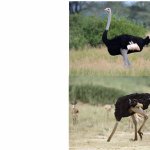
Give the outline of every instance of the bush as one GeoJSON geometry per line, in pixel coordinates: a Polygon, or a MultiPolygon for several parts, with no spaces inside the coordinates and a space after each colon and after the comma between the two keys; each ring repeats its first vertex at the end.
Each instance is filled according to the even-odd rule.
{"type": "Polygon", "coordinates": [[[69,23],[69,48],[73,48],[77,49],[82,48],[88,43],[85,37],[84,38],[84,33],[82,28],[81,27],[83,26],[82,23],[84,17],[80,15],[76,14],[75,15],[71,15],[69,23]]]}
{"type": "Polygon", "coordinates": [[[126,18],[122,18],[124,17],[117,19],[117,17],[115,16],[112,17],[112,21],[111,23],[109,33],[108,31],[109,38],[113,38],[115,36],[122,34],[129,34],[131,35],[143,37],[146,34],[147,30],[148,29],[145,29],[142,25],[135,23],[137,22],[132,22],[126,18]]]}
{"type": "MultiPolygon", "coordinates": [[[[87,45],[94,47],[98,46],[98,44],[102,43],[102,35],[105,29],[106,24],[107,22],[107,18],[103,19],[99,17],[93,16],[83,16],[79,14],[73,14],[75,15],[70,15],[69,20],[69,47],[70,49],[73,48],[77,49],[82,48],[87,45]]],[[[108,33],[108,38],[111,38],[118,35],[123,34],[130,34],[143,37],[147,31],[143,26],[138,24],[134,22],[129,21],[127,18],[117,18],[116,16],[112,16],[112,19],[109,32],[108,33]]]]}
{"type": "Polygon", "coordinates": [[[70,102],[76,100],[83,101],[81,102],[93,104],[95,105],[96,104],[109,104],[107,103],[111,104],[115,102],[118,97],[125,95],[126,94],[122,91],[114,88],[110,88],[97,85],[87,84],[83,84],[85,85],[70,85],[69,88],[69,98],[70,102]]]}

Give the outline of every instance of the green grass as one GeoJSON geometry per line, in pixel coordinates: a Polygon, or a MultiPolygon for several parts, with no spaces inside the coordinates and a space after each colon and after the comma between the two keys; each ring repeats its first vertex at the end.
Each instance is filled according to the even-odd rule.
{"type": "Polygon", "coordinates": [[[99,104],[114,103],[118,97],[128,94],[134,93],[137,92],[142,93],[146,93],[146,92],[150,93],[150,77],[110,77],[92,76],[70,76],[69,81],[69,98],[70,102],[76,100],[92,104],[99,104]]]}

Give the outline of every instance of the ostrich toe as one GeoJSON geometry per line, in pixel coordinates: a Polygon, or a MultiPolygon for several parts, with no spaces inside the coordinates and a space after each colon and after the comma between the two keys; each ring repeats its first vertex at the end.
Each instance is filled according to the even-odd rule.
{"type": "Polygon", "coordinates": [[[138,132],[138,133],[140,137],[141,141],[142,140],[143,132],[139,131],[138,132]]]}
{"type": "Polygon", "coordinates": [[[136,138],[132,139],[130,139],[130,141],[134,141],[132,142],[139,140],[136,138]]]}

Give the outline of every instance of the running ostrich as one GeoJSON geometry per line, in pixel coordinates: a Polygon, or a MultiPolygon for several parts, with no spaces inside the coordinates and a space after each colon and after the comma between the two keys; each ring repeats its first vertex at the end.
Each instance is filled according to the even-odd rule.
{"type": "Polygon", "coordinates": [[[145,123],[148,118],[148,117],[144,110],[147,109],[150,103],[150,94],[148,93],[136,93],[128,95],[118,98],[117,102],[116,100],[115,108],[115,112],[114,114],[116,119],[116,123],[112,132],[109,137],[107,141],[108,142],[110,141],[112,137],[115,132],[118,125],[119,121],[121,121],[122,117],[127,117],[131,116],[132,119],[134,124],[135,132],[135,136],[133,140],[136,141],[138,140],[137,133],[139,134],[141,141],[142,139],[143,133],[141,131],[145,123]],[[144,117],[144,120],[138,131],[137,130],[137,122],[135,114],[139,114],[144,117]]]}
{"type": "Polygon", "coordinates": [[[108,14],[108,19],[105,31],[104,31],[102,36],[102,40],[106,46],[110,55],[114,56],[118,55],[122,55],[123,57],[124,64],[126,67],[130,67],[131,65],[131,64],[128,58],[128,54],[136,52],[141,52],[144,46],[149,44],[150,43],[150,39],[148,35],[144,40],[143,38],[125,34],[117,36],[112,39],[108,39],[107,36],[108,31],[110,26],[111,18],[111,10],[110,8],[106,8],[105,10],[108,14]]]}

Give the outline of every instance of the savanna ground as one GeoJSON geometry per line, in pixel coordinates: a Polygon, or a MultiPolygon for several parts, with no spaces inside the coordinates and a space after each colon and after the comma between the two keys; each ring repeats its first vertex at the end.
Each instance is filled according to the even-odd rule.
{"type": "Polygon", "coordinates": [[[132,68],[125,68],[123,65],[123,61],[121,56],[117,56],[113,57],[109,55],[105,47],[100,48],[87,48],[83,50],[70,50],[69,55],[69,85],[73,88],[71,89],[79,88],[76,93],[72,93],[70,100],[77,100],[78,102],[77,106],[79,109],[79,114],[78,123],[75,125],[72,124],[72,117],[69,108],[69,149],[72,150],[123,150],[150,150],[150,116],[146,124],[144,130],[143,128],[144,133],[143,140],[139,140],[135,142],[131,141],[134,136],[134,129],[129,127],[129,118],[123,118],[120,123],[115,134],[110,142],[107,142],[107,139],[113,128],[115,123],[114,112],[114,106],[108,118],[103,105],[108,103],[114,105],[114,103],[118,97],[117,93],[114,93],[115,90],[121,93],[128,94],[138,92],[150,93],[150,68],[149,70],[150,62],[150,47],[145,47],[142,52],[128,55],[130,60],[132,64],[132,68]],[[95,89],[99,97],[95,97],[93,93],[94,93],[95,89]],[[83,99],[89,97],[88,102],[83,99]],[[98,102],[96,98],[100,98],[98,102]],[[88,90],[84,90],[85,87],[88,90]],[[105,100],[101,98],[102,96],[105,100]],[[113,98],[109,97],[113,96],[113,98]],[[97,91],[99,90],[102,92],[97,91]]]}
{"type": "MultiPolygon", "coordinates": [[[[122,119],[115,133],[110,142],[107,142],[107,139],[111,132],[113,128],[115,123],[115,119],[113,114],[114,112],[114,106],[108,116],[107,118],[107,113],[103,106],[101,105],[93,106],[88,104],[78,103],[77,106],[79,110],[78,122],[75,126],[74,124],[73,126],[71,113],[70,112],[69,119],[69,149],[72,150],[149,150],[150,148],[150,119],[147,121],[145,126],[143,129],[143,138],[142,142],[138,136],[138,141],[133,142],[132,140],[134,136],[134,129],[130,123],[132,123],[132,121],[130,117],[122,119]]],[[[138,128],[141,123],[142,123],[142,119],[139,123],[138,128]]],[[[71,111],[71,105],[70,107],[69,111],[70,109],[71,111]]],[[[149,110],[147,113],[149,114],[149,110]]]]}

